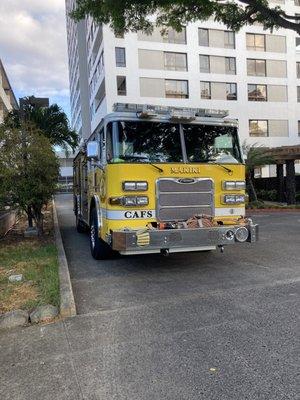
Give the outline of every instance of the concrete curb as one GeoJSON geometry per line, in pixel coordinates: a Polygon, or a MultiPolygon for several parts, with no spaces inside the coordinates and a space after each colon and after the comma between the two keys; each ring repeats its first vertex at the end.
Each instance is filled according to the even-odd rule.
{"type": "Polygon", "coordinates": [[[76,308],[70,276],[69,271],[68,264],[65,252],[59,227],[56,206],[53,198],[53,215],[55,238],[58,253],[59,271],[60,293],[60,314],[63,318],[67,317],[71,317],[76,315],[76,308]]]}
{"type": "Polygon", "coordinates": [[[276,209],[272,208],[268,209],[267,208],[265,209],[251,209],[246,210],[246,216],[256,215],[261,214],[268,214],[273,213],[271,214],[280,213],[300,213],[300,209],[299,208],[281,209],[280,208],[276,209]]]}

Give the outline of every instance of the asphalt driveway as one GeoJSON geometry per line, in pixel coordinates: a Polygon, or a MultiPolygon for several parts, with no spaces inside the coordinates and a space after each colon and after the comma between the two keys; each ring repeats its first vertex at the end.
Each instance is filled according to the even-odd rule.
{"type": "Polygon", "coordinates": [[[79,235],[75,229],[70,195],[60,195],[56,200],[63,239],[68,259],[77,308],[80,315],[57,324],[14,331],[6,336],[0,336],[0,399],[31,399],[172,400],[300,399],[300,326],[299,322],[300,296],[300,213],[265,215],[255,218],[261,225],[260,242],[254,245],[247,244],[226,249],[224,255],[219,252],[171,255],[168,259],[157,255],[122,258],[111,261],[94,261],[90,255],[87,235],[79,235]]]}

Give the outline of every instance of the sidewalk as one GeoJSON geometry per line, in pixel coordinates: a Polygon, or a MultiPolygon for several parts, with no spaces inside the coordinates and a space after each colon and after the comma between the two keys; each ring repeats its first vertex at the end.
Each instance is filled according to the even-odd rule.
{"type": "Polygon", "coordinates": [[[1,356],[0,371],[0,396],[1,400],[35,400],[82,399],[74,367],[74,362],[71,356],[72,352],[68,340],[67,331],[65,323],[62,322],[44,326],[35,326],[27,328],[4,332],[0,334],[0,352],[1,356]]]}

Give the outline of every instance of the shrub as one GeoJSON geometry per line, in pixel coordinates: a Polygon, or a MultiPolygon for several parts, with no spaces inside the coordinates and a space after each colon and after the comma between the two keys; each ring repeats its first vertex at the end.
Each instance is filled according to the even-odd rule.
{"type": "Polygon", "coordinates": [[[0,189],[0,203],[6,202],[6,204],[19,207],[27,213],[30,227],[33,218],[40,233],[43,229],[43,221],[42,208],[49,200],[54,193],[59,171],[59,164],[51,145],[50,141],[38,129],[33,126],[24,124],[19,129],[15,128],[8,128],[3,125],[0,128],[0,178],[1,182],[0,189]]]}
{"type": "Polygon", "coordinates": [[[276,201],[277,199],[277,191],[273,189],[274,190],[266,190],[262,189],[257,191],[257,195],[259,199],[267,201],[276,201]]]}
{"type": "Polygon", "coordinates": [[[253,201],[248,204],[247,208],[252,209],[262,209],[266,208],[266,206],[264,202],[259,200],[255,201],[253,201]]]}

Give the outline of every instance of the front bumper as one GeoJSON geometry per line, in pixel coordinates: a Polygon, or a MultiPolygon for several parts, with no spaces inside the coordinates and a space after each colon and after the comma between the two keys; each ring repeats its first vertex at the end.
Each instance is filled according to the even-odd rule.
{"type": "MultiPolygon", "coordinates": [[[[215,227],[194,229],[179,229],[157,230],[153,230],[135,231],[131,230],[125,231],[116,231],[112,232],[111,241],[112,248],[122,254],[130,254],[157,253],[163,250],[167,250],[171,252],[198,251],[210,249],[221,246],[239,243],[235,237],[235,233],[240,226],[219,226],[215,227]],[[228,235],[228,231],[233,232],[233,235],[228,235]]],[[[249,235],[246,241],[252,243],[258,240],[258,224],[249,224],[244,226],[249,230],[249,235]]]]}

